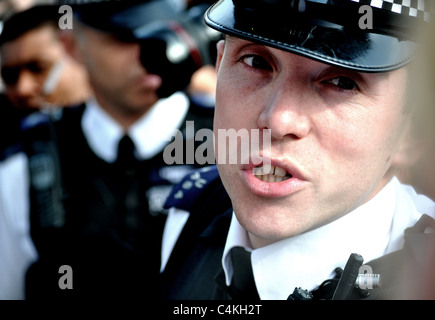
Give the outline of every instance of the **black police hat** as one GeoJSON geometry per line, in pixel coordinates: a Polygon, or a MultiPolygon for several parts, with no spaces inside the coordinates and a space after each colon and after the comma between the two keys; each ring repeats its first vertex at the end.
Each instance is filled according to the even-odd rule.
{"type": "Polygon", "coordinates": [[[7,42],[12,41],[16,39],[28,31],[37,28],[45,23],[50,22],[57,27],[57,23],[59,16],[57,7],[53,5],[47,5],[43,4],[30,7],[22,11],[17,12],[11,15],[5,20],[3,25],[3,29],[0,34],[0,46],[7,42]]]}
{"type": "Polygon", "coordinates": [[[177,14],[180,9],[176,7],[168,0],[60,0],[59,5],[68,5],[72,7],[75,17],[84,24],[100,30],[112,33],[121,38],[125,38],[129,40],[134,40],[134,30],[154,21],[171,18],[177,14]]]}
{"type": "Polygon", "coordinates": [[[224,33],[287,51],[326,63],[363,72],[385,72],[400,68],[411,61],[417,46],[414,39],[417,28],[429,19],[429,0],[241,0],[220,0],[206,12],[205,19],[208,25],[224,33]],[[373,13],[372,25],[361,25],[360,21],[364,15],[373,13]],[[362,5],[370,5],[370,11],[359,11],[362,5]]]}

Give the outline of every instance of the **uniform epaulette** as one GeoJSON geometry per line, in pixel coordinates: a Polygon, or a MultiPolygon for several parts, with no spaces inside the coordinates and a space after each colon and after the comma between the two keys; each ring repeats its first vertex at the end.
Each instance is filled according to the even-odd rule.
{"type": "Polygon", "coordinates": [[[32,113],[26,117],[21,121],[20,128],[21,130],[26,131],[39,126],[48,124],[49,122],[53,120],[55,121],[61,118],[63,111],[62,107],[48,111],[40,111],[32,113]]]}
{"type": "Polygon", "coordinates": [[[219,177],[219,174],[216,165],[205,167],[200,169],[194,170],[185,176],[181,181],[181,182],[174,186],[168,198],[167,199],[164,207],[167,209],[174,207],[188,211],[190,211],[192,206],[200,197],[202,193],[207,187],[209,185],[219,177]]]}

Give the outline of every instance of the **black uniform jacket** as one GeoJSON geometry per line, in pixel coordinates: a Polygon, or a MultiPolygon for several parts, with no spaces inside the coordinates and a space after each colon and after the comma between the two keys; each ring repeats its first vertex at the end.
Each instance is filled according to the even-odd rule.
{"type": "MultiPolygon", "coordinates": [[[[174,189],[165,206],[179,208],[190,212],[190,216],[174,248],[162,275],[161,296],[162,300],[247,300],[258,299],[258,295],[250,292],[249,296],[237,293],[231,286],[227,287],[221,262],[232,214],[231,201],[223,186],[216,169],[215,173],[209,172],[206,186],[200,190],[193,188],[182,199],[176,196],[182,189],[183,184],[196,175],[192,173],[174,189]]],[[[425,282],[418,276],[424,268],[427,261],[425,256],[428,245],[435,244],[434,235],[423,231],[428,227],[435,231],[434,219],[424,214],[417,224],[413,227],[405,230],[405,247],[401,250],[394,252],[375,260],[363,263],[372,266],[374,273],[381,275],[381,287],[370,290],[353,289],[348,297],[350,299],[383,299],[412,298],[410,284],[418,285],[425,282]],[[408,282],[410,273],[405,272],[412,270],[414,281],[408,282]]],[[[332,299],[344,270],[337,270],[337,278],[328,280],[311,292],[313,300],[326,299],[332,299]]],[[[290,296],[296,288],[288,288],[290,296]]]]}
{"type": "MultiPolygon", "coordinates": [[[[80,124],[85,105],[64,109],[57,119],[46,119],[28,127],[23,131],[22,145],[29,158],[29,165],[31,208],[31,234],[40,258],[28,270],[26,280],[26,299],[70,298],[91,299],[119,298],[124,299],[155,299],[159,274],[161,238],[167,212],[163,208],[164,201],[174,183],[163,172],[177,170],[176,166],[168,166],[164,161],[162,152],[150,159],[131,164],[127,167],[108,163],[97,157],[88,145],[80,124]],[[72,290],[66,287],[68,279],[62,277],[62,265],[72,269],[72,290]]],[[[211,128],[213,110],[202,110],[191,107],[184,121],[195,121],[196,128],[211,128]]],[[[190,170],[200,165],[190,165],[190,170]]]]}

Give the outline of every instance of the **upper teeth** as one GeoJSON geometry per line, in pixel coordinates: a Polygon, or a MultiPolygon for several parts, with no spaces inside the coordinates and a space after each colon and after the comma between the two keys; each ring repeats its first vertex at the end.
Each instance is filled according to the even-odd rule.
{"type": "Polygon", "coordinates": [[[262,166],[256,167],[254,169],[254,175],[259,179],[263,181],[270,182],[280,182],[289,178],[292,176],[288,174],[286,170],[280,167],[278,167],[272,166],[268,164],[263,164],[262,166]]]}

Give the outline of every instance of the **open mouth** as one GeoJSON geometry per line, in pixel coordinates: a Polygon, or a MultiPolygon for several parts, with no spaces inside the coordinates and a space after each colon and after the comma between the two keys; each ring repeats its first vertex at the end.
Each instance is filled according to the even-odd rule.
{"type": "Polygon", "coordinates": [[[256,177],[260,180],[266,182],[281,182],[292,178],[292,175],[289,173],[283,168],[270,165],[266,164],[263,164],[253,168],[253,172],[256,177]]]}

